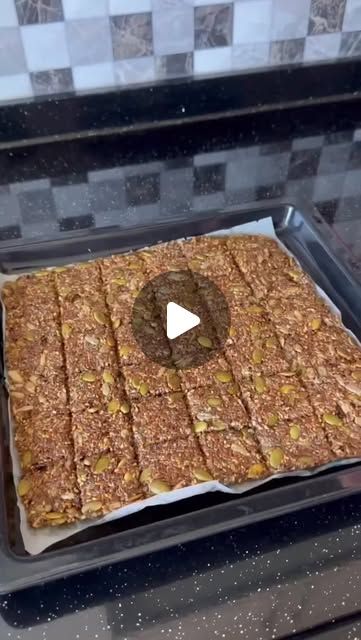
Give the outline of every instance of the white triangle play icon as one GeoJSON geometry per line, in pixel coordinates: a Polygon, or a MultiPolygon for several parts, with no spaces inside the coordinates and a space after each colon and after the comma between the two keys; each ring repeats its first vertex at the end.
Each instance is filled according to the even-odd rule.
{"type": "Polygon", "coordinates": [[[172,340],[200,324],[200,319],[199,317],[176,303],[171,302],[167,304],[167,335],[168,339],[172,340]]]}

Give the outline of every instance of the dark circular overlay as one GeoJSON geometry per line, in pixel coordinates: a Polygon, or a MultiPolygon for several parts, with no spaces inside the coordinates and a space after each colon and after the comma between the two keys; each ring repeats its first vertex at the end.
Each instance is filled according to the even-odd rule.
{"type": "Polygon", "coordinates": [[[149,281],[142,289],[135,300],[132,312],[132,330],[137,341],[144,354],[151,360],[162,366],[170,368],[186,369],[200,366],[212,358],[222,349],[229,334],[230,320],[229,310],[225,297],[216,285],[209,279],[197,273],[185,270],[165,272],[149,281]],[[172,340],[168,340],[166,336],[167,306],[171,301],[200,317],[200,324],[172,340]]]}

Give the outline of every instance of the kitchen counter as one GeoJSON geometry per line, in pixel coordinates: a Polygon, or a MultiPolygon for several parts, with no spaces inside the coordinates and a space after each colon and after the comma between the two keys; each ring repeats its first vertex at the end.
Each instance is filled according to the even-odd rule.
{"type": "MultiPolygon", "coordinates": [[[[290,114],[247,119],[214,120],[210,123],[187,124],[141,133],[92,137],[0,150],[0,248],[86,233],[92,230],[115,227],[129,228],[152,221],[164,226],[169,219],[206,215],[210,210],[264,200],[311,201],[323,219],[322,232],[349,269],[361,280],[361,139],[360,108],[307,115],[299,109],[290,114]]],[[[328,625],[336,618],[344,639],[361,639],[359,580],[360,572],[361,500],[360,496],[178,547],[40,587],[0,597],[0,637],[5,640],[114,639],[124,640],[238,638],[283,638],[313,629],[314,637],[330,637],[328,625]]]]}

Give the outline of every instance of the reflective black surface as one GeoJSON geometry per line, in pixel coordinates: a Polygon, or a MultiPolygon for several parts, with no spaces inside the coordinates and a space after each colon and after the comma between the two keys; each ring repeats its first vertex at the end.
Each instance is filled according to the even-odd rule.
{"type": "MultiPolygon", "coordinates": [[[[164,226],[171,217],[202,216],[211,208],[265,199],[300,197],[315,203],[327,225],[322,227],[326,240],[361,280],[361,108],[358,103],[309,111],[300,110],[225,122],[212,121],[202,126],[189,124],[158,132],[56,143],[0,152],[0,240],[6,245],[84,233],[90,226],[128,228],[151,219],[164,226]]],[[[1,598],[0,638],[25,640],[90,639],[171,639],[248,638],[283,638],[318,626],[317,637],[361,638],[357,615],[360,609],[360,567],[361,497],[357,496],[309,510],[147,556],[40,587],[1,598]],[[328,623],[355,615],[351,622],[328,628],[328,623]]]]}
{"type": "MultiPolygon", "coordinates": [[[[77,577],[4,597],[1,601],[1,638],[36,640],[43,639],[60,640],[64,638],[86,640],[100,639],[138,640],[166,638],[175,640],[192,638],[206,640],[213,637],[258,639],[282,638],[357,612],[360,605],[359,579],[360,571],[360,499],[352,499],[302,512],[293,516],[210,538],[77,577]]],[[[351,628],[350,633],[341,637],[352,640],[360,638],[360,628],[357,633],[351,628]]]]}

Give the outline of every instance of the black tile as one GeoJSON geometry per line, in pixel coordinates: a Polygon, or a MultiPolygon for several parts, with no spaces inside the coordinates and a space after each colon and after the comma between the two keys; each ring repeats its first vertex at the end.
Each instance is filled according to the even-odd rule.
{"type": "Polygon", "coordinates": [[[353,143],[351,147],[351,151],[348,164],[348,169],[356,169],[361,168],[361,141],[357,141],[353,143]]]}
{"type": "Polygon", "coordinates": [[[226,166],[223,162],[222,164],[207,165],[194,167],[194,195],[205,195],[218,192],[225,190],[225,172],[226,166]]]}
{"type": "Polygon", "coordinates": [[[193,166],[193,157],[177,157],[173,159],[166,160],[163,165],[165,170],[171,170],[184,168],[188,168],[193,166]]]}
{"type": "Polygon", "coordinates": [[[104,212],[122,208],[124,204],[124,182],[121,180],[105,180],[103,181],[89,183],[89,198],[91,211],[95,213],[100,212],[104,212]]]}
{"type": "Polygon", "coordinates": [[[61,69],[56,69],[30,73],[30,77],[35,96],[42,96],[50,94],[57,94],[66,93],[74,90],[72,71],[70,68],[65,68],[61,69]]]}
{"type": "Polygon", "coordinates": [[[307,177],[311,177],[317,174],[318,167],[320,156],[320,149],[303,149],[305,150],[293,151],[291,155],[288,175],[288,179],[295,180],[307,177]]]}
{"type": "Polygon", "coordinates": [[[332,225],[334,221],[339,201],[338,199],[335,200],[325,201],[321,203],[317,203],[316,206],[320,213],[327,223],[332,225]]]}
{"type": "Polygon", "coordinates": [[[160,176],[158,172],[154,174],[130,176],[126,178],[125,184],[126,194],[126,202],[128,206],[136,206],[150,204],[157,202],[160,198],[160,176]]]}
{"type": "Polygon", "coordinates": [[[292,147],[292,140],[281,140],[276,142],[260,145],[259,150],[260,155],[270,155],[277,154],[290,151],[292,147]]]}
{"type": "Polygon", "coordinates": [[[251,202],[256,200],[256,195],[254,187],[245,188],[237,190],[227,191],[225,193],[225,205],[234,205],[241,204],[247,202],[251,202]]]}
{"type": "Polygon", "coordinates": [[[339,144],[348,142],[353,140],[354,129],[350,129],[343,131],[333,131],[325,135],[325,145],[332,144],[339,144]]]}
{"type": "Polygon", "coordinates": [[[86,183],[88,180],[88,176],[87,172],[78,172],[80,173],[75,173],[58,176],[51,179],[51,186],[55,187],[58,186],[69,186],[67,185],[86,183]]]}
{"type": "Polygon", "coordinates": [[[193,54],[189,52],[156,57],[155,62],[157,77],[162,79],[178,77],[190,75],[193,73],[193,54]]]}
{"type": "Polygon", "coordinates": [[[256,200],[271,199],[282,197],[285,193],[285,183],[277,183],[279,184],[268,185],[256,187],[256,200]]]}
{"type": "Polygon", "coordinates": [[[231,3],[217,5],[201,6],[195,8],[195,49],[203,49],[207,48],[229,46],[232,42],[233,18],[233,7],[231,3]]]}
{"type": "Polygon", "coordinates": [[[123,15],[111,16],[110,21],[114,60],[149,56],[153,54],[152,12],[146,12],[144,13],[139,13],[123,15]]]}
{"type": "Polygon", "coordinates": [[[9,226],[0,228],[0,242],[20,238],[22,237],[21,229],[19,225],[11,225],[13,226],[9,226]]]}
{"type": "Polygon", "coordinates": [[[86,215],[69,217],[70,218],[64,218],[59,220],[59,231],[69,231],[88,228],[95,226],[95,222],[93,216],[89,214],[86,215]]]}
{"type": "Polygon", "coordinates": [[[15,0],[15,4],[18,17],[19,24],[24,25],[46,23],[58,21],[62,21],[64,17],[63,15],[62,0],[15,0]]]}
{"type": "Polygon", "coordinates": [[[56,218],[56,210],[52,192],[51,189],[39,189],[32,191],[20,192],[17,196],[20,208],[22,219],[24,223],[29,224],[46,220],[50,218],[56,218]]]}
{"type": "Polygon", "coordinates": [[[351,148],[351,144],[348,142],[338,144],[326,145],[322,148],[318,169],[318,175],[327,175],[335,173],[342,173],[346,168],[350,154],[351,148]]]}
{"type": "Polygon", "coordinates": [[[337,210],[337,222],[352,220],[357,220],[360,218],[361,202],[361,193],[360,195],[343,198],[339,202],[337,210]]]}
{"type": "Polygon", "coordinates": [[[311,0],[310,17],[308,31],[309,34],[317,35],[320,34],[341,31],[346,1],[347,0],[311,0]]]}

